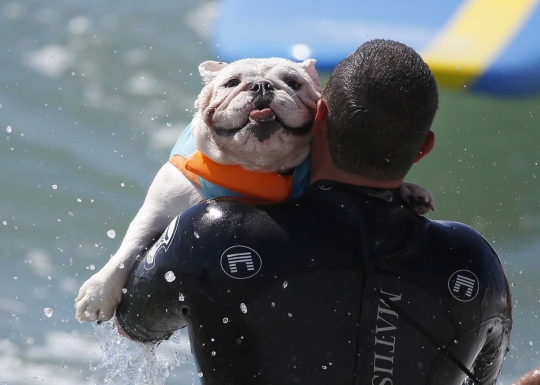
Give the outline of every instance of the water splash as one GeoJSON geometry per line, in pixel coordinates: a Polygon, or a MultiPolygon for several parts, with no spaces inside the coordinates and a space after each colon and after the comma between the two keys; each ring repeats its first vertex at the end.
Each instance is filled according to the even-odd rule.
{"type": "Polygon", "coordinates": [[[169,366],[167,360],[157,360],[155,351],[158,344],[150,343],[143,343],[131,340],[120,335],[117,331],[113,319],[98,325],[93,322],[94,334],[95,338],[101,346],[102,352],[102,361],[97,367],[89,368],[93,371],[104,368],[108,371],[103,381],[106,384],[112,384],[114,378],[120,378],[124,384],[136,384],[141,383],[153,385],[163,385],[169,374],[169,366]]]}

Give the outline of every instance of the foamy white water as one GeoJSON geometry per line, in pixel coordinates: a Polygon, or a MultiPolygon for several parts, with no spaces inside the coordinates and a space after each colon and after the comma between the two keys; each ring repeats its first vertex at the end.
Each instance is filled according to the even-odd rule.
{"type": "Polygon", "coordinates": [[[189,365],[189,344],[187,340],[182,339],[180,331],[174,334],[169,341],[165,341],[160,344],[152,343],[143,343],[131,340],[118,333],[112,319],[99,325],[93,323],[95,337],[101,347],[102,353],[101,361],[94,367],[90,367],[93,371],[104,367],[106,372],[103,382],[107,384],[113,383],[116,378],[124,384],[136,384],[141,383],[153,385],[163,385],[174,370],[184,364],[189,365]]]}

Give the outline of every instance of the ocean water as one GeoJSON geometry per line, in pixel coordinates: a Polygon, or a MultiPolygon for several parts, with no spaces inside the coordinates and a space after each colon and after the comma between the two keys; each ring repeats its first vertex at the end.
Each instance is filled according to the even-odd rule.
{"type": "MultiPolygon", "coordinates": [[[[104,383],[108,368],[100,367],[103,339],[89,323],[80,324],[74,318],[73,300],[81,284],[105,263],[118,247],[128,225],[142,203],[148,187],[160,166],[166,161],[172,145],[193,114],[193,103],[202,85],[196,68],[201,61],[216,58],[207,34],[220,4],[201,0],[108,2],[104,0],[85,1],[0,1],[0,209],[0,381],[11,385],[40,383],[69,385],[104,383]]],[[[538,327],[540,256],[540,98],[510,99],[442,92],[440,110],[435,122],[436,150],[413,168],[408,180],[428,187],[435,194],[437,211],[428,216],[465,222],[480,230],[498,251],[513,289],[514,323],[511,350],[505,362],[500,384],[508,384],[522,373],[540,365],[540,334],[538,327]]],[[[185,332],[179,343],[169,342],[158,347],[158,366],[169,371],[164,384],[197,384],[199,380],[185,332]]]]}

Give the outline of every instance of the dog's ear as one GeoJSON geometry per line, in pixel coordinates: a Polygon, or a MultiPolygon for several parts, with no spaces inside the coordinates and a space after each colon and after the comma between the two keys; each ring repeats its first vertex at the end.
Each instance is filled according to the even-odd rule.
{"type": "Polygon", "coordinates": [[[201,63],[198,68],[201,76],[205,83],[207,84],[213,80],[217,75],[219,71],[229,64],[224,62],[208,61],[204,61],[206,62],[201,63]]]}
{"type": "Polygon", "coordinates": [[[316,72],[315,66],[316,60],[314,59],[308,59],[304,61],[299,65],[308,73],[308,74],[314,83],[320,93],[322,91],[320,82],[317,71],[316,72]]]}

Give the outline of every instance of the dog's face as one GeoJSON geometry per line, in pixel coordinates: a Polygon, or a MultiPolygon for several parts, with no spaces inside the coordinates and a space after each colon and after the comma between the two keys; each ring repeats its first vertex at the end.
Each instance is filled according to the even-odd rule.
{"type": "Polygon", "coordinates": [[[202,63],[198,68],[206,84],[194,105],[199,109],[194,119],[192,128],[198,150],[220,164],[238,164],[247,169],[270,172],[283,171],[298,165],[308,156],[311,126],[316,110],[316,104],[321,95],[320,83],[314,65],[316,60],[307,60],[302,63],[295,63],[286,59],[272,58],[268,59],[244,59],[229,64],[210,61],[202,63]]]}

